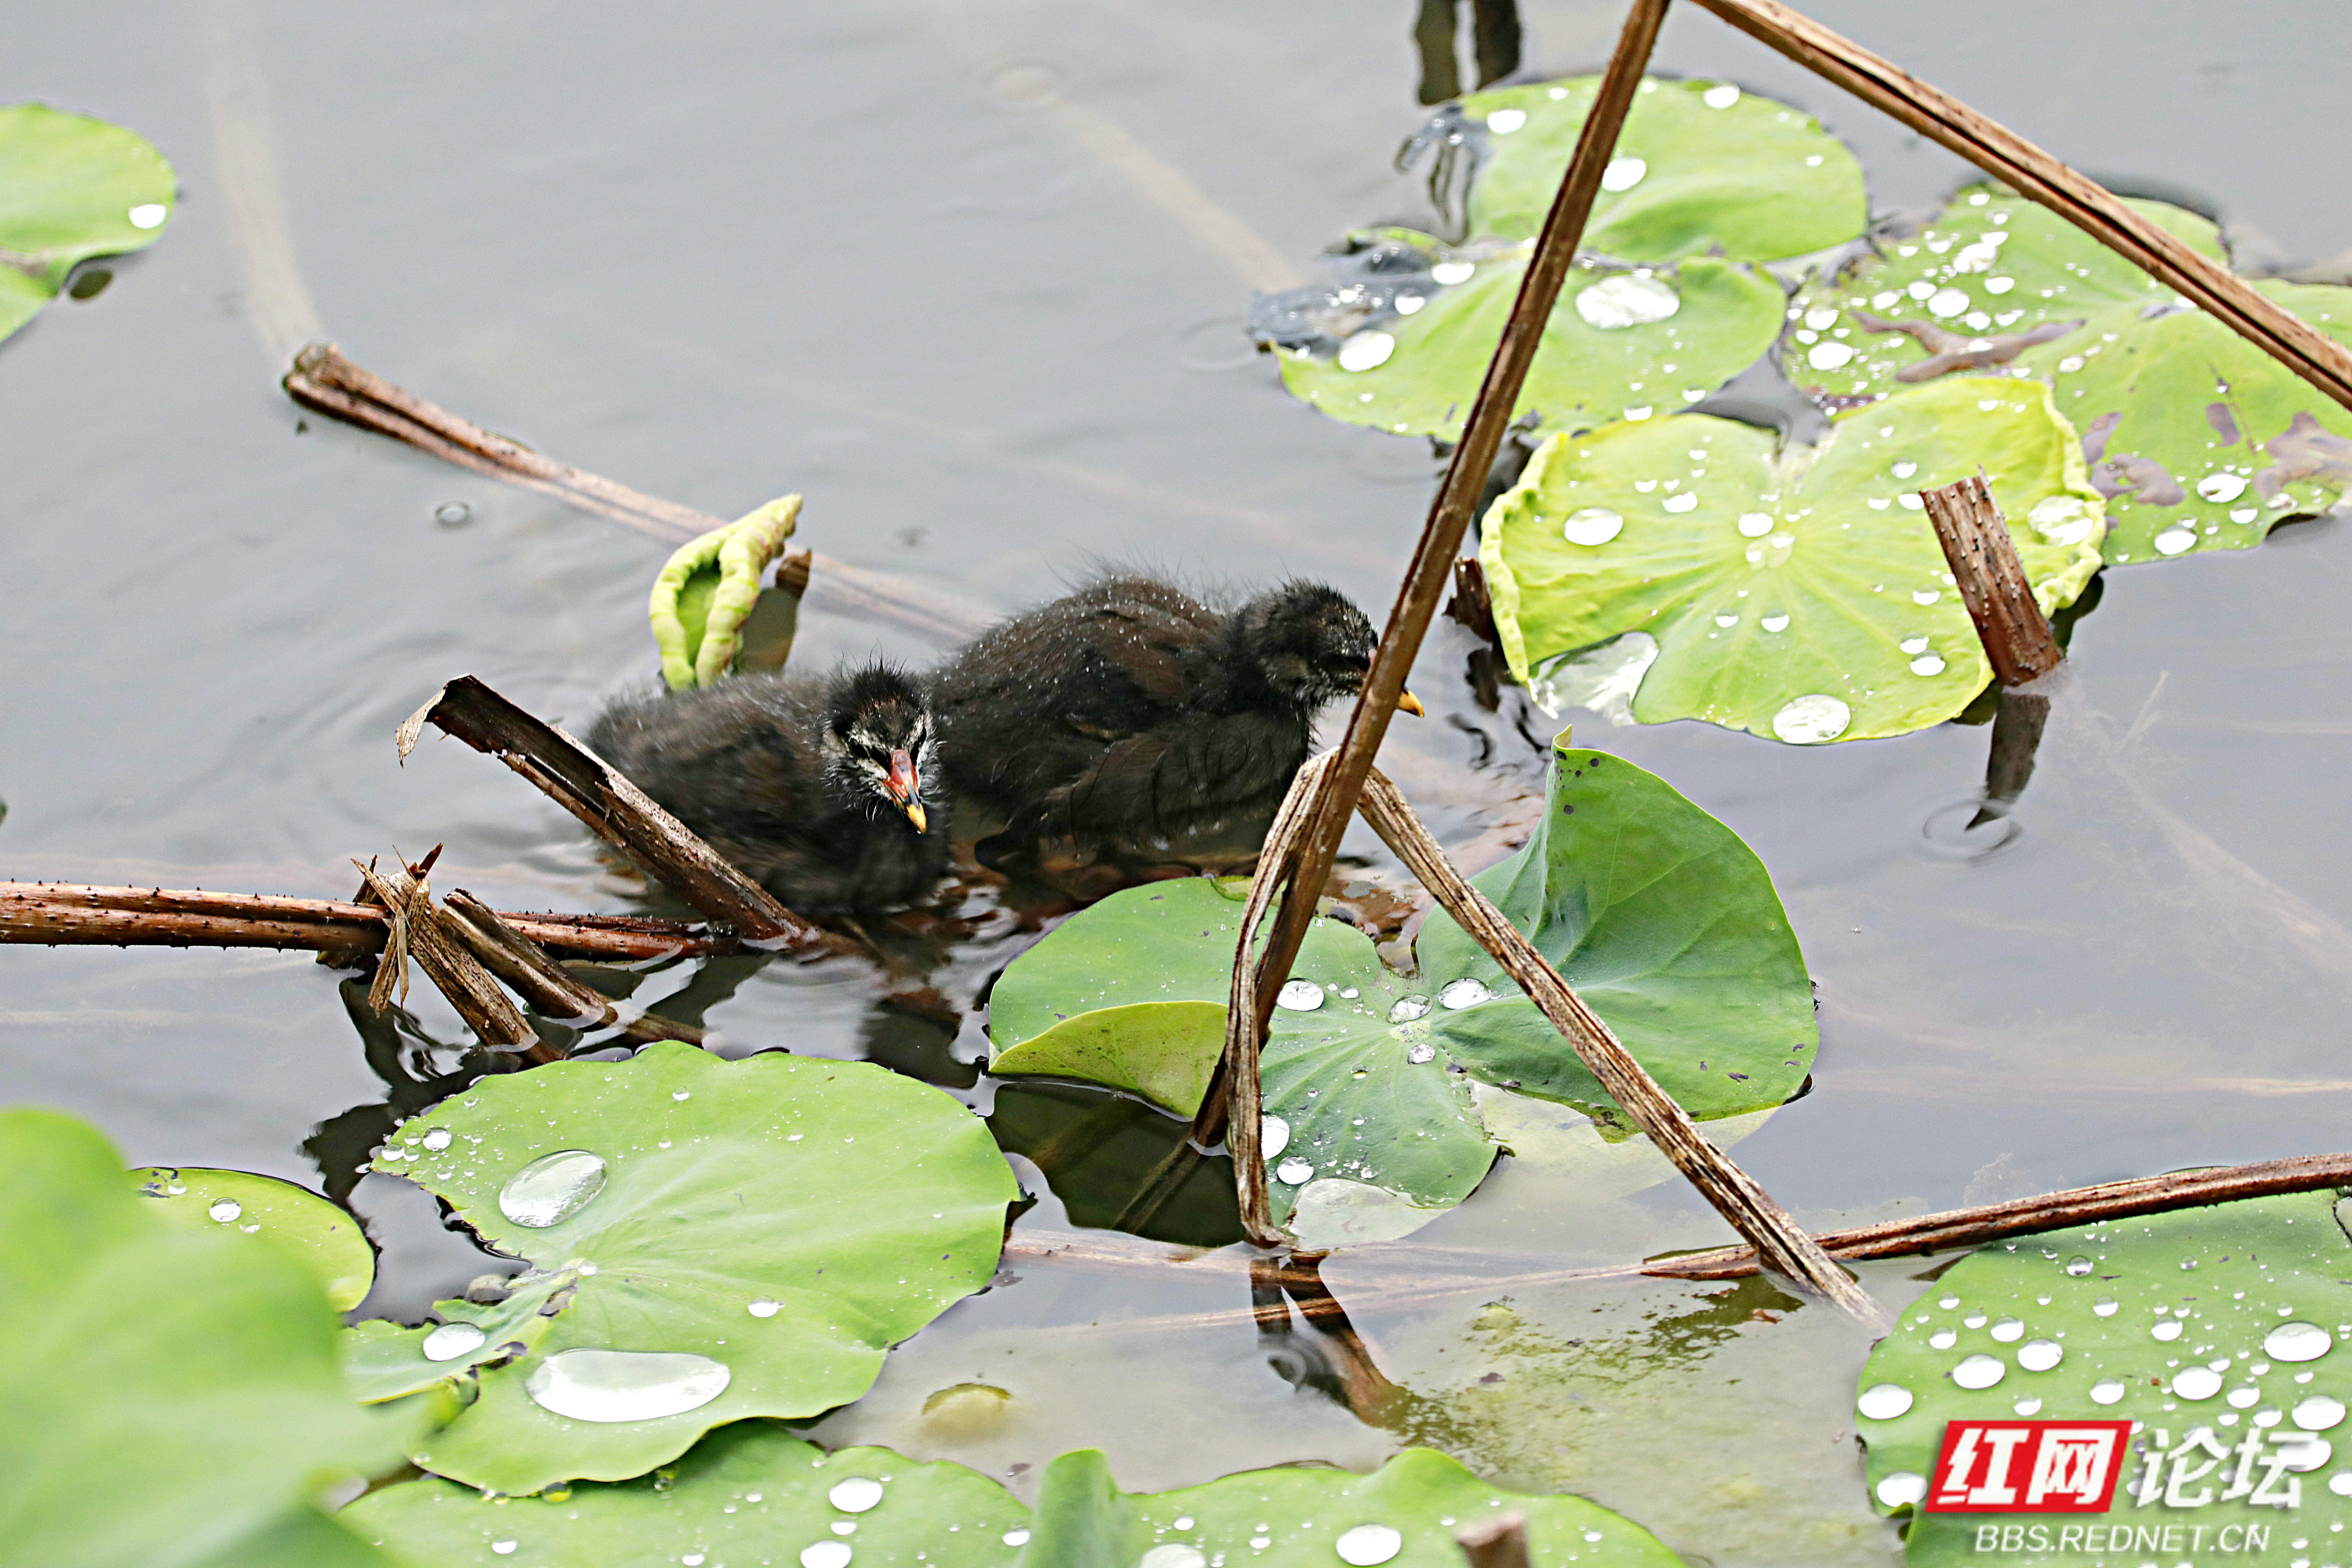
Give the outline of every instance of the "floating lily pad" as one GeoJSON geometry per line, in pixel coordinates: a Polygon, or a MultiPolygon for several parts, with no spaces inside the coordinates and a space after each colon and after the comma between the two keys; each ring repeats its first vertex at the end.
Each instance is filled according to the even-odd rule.
{"type": "Polygon", "coordinates": [[[53,1111],[0,1111],[0,1339],[9,1349],[0,1363],[1,1537],[10,1562],[146,1568],[247,1561],[257,1537],[331,1531],[310,1507],[321,1488],[397,1463],[400,1434],[351,1404],[335,1368],[336,1319],[310,1270],[273,1248],[195,1232],[166,1220],[124,1183],[121,1158],[94,1128],[53,1111]]]}
{"type": "Polygon", "coordinates": [[[148,1211],[184,1229],[254,1238],[255,1244],[273,1247],[301,1264],[319,1279],[336,1311],[359,1306],[373,1283],[374,1253],[357,1221],[345,1210],[297,1184],[273,1177],[227,1170],[147,1166],[128,1173],[135,1191],[153,1202],[148,1211]]]}
{"type": "Polygon", "coordinates": [[[136,251],[158,237],[174,205],[177,181],[157,149],[131,132],[89,117],[62,113],[37,103],[0,108],[0,339],[14,331],[59,291],[76,263],[93,257],[136,251]]]}
{"type": "MultiPolygon", "coordinates": [[[[1817,1037],[1802,959],[1765,868],[1732,832],[1644,770],[1602,752],[1564,749],[1556,754],[1543,824],[1526,848],[1475,880],[1522,928],[1668,1090],[1697,1118],[1724,1118],[1782,1103],[1802,1084],[1817,1037]]],[[[1618,1112],[1571,1048],[1448,917],[1433,913],[1421,937],[1419,979],[1390,973],[1365,934],[1335,921],[1314,922],[1283,996],[1262,1061],[1275,1214],[1326,1241],[1377,1239],[1465,1198],[1489,1169],[1515,1092],[1570,1104],[1606,1121],[1618,1112]]],[[[1242,905],[1204,878],[1127,889],[1073,917],[1008,968],[991,996],[992,1072],[1075,1079],[1128,1090],[1184,1115],[1195,1110],[1222,1041],[1225,996],[1242,905]]]]}
{"type": "Polygon", "coordinates": [[[1099,1451],[1081,1450],[1058,1457],[1041,1477],[1030,1544],[1020,1568],[1204,1568],[1220,1562],[1244,1562],[1268,1568],[1331,1568],[1334,1563],[1421,1568],[1459,1568],[1465,1558],[1456,1532],[1508,1510],[1526,1517],[1530,1562],[1541,1568],[1574,1563],[1597,1568],[1679,1568],[1679,1560],[1641,1526],[1579,1497],[1519,1495],[1487,1485],[1444,1453],[1412,1447],[1365,1477],[1333,1469],[1286,1467],[1238,1473],[1210,1483],[1156,1494],[1122,1494],[1099,1451]]]}
{"type": "MultiPolygon", "coordinates": [[[[1780,284],[1749,267],[1706,257],[1657,268],[1607,266],[1587,258],[1571,271],[1553,311],[1515,411],[1552,427],[1570,428],[1681,408],[1707,395],[1769,350],[1781,325],[1784,300],[1780,284]]],[[[1382,280],[1381,309],[1370,312],[1334,353],[1297,346],[1279,352],[1285,383],[1295,395],[1336,418],[1391,432],[1458,438],[1524,279],[1530,253],[1526,246],[1446,250],[1426,241],[1427,271],[1382,280]]]]}
{"type": "Polygon", "coordinates": [[[782,552],[794,530],[803,498],[794,493],[770,502],[744,517],[688,542],[672,554],[657,576],[649,604],[649,620],[660,653],[665,683],[673,690],[711,686],[730,673],[742,647],[743,628],[761,595],[761,580],[767,566],[782,552]]]}
{"type": "Polygon", "coordinates": [[[952,1462],[917,1463],[881,1447],[851,1447],[829,1454],[768,1422],[752,1420],[714,1431],[670,1469],[622,1484],[581,1483],[559,1498],[498,1502],[443,1479],[416,1480],[376,1491],[346,1510],[345,1521],[391,1552],[423,1568],[635,1568],[651,1563],[803,1564],[808,1568],[910,1568],[917,1563],[946,1568],[1008,1568],[1020,1558],[1029,1511],[994,1481],[952,1462]]]}
{"type": "MultiPolygon", "coordinates": [[[[1862,234],[1868,216],[1863,169],[1849,150],[1808,114],[1725,83],[1643,79],[1634,99],[1582,237],[1583,248],[1633,260],[1666,260],[1710,254],[1756,261],[1800,256],[1840,245],[1862,234]]],[[[1462,117],[1483,125],[1487,142],[1468,195],[1470,233],[1528,239],[1540,230],[1601,79],[1582,77],[1474,93],[1461,100],[1462,117]]]]}
{"type": "MultiPolygon", "coordinates": [[[[2078,429],[2113,528],[2102,553],[2109,563],[2144,562],[2198,551],[2251,547],[2280,519],[2331,507],[2352,485],[2352,414],[2210,316],[2187,305],[2176,292],[2041,205],[1980,187],[1964,191],[1917,237],[1892,242],[1831,279],[1815,279],[1794,300],[1796,325],[1781,353],[1790,377],[1822,396],[1847,401],[1948,374],[2006,367],[2055,385],[2058,407],[2078,429]]],[[[2257,280],[2253,286],[2330,336],[2352,343],[2352,289],[2257,280]]],[[[2166,203],[2130,203],[2208,257],[2223,258],[2218,233],[2210,221],[2166,203]]]]}
{"type": "Polygon", "coordinates": [[[859,1397],[877,1376],[886,1350],[992,1278],[1015,1182],[983,1125],[940,1091],[869,1065],[764,1054],[730,1064],[692,1047],[664,1041],[624,1063],[576,1062],[485,1080],[405,1125],[373,1168],[427,1186],[494,1248],[538,1265],[511,1299],[490,1309],[444,1302],[439,1327],[370,1334],[352,1347],[354,1373],[393,1391],[431,1362],[475,1380],[478,1396],[413,1458],[424,1468],[496,1491],[521,1494],[569,1479],[628,1479],[678,1456],[710,1426],[752,1415],[806,1416],[859,1397]]]}
{"type": "Polygon", "coordinates": [[[1871,1354],[1856,1401],[1872,1493],[1881,1511],[1912,1514],[1906,1550],[1913,1567],[1982,1562],[1977,1528],[1987,1523],[2040,1527],[2044,1540],[2024,1561],[2085,1567],[2142,1556],[2135,1531],[2197,1526],[2234,1562],[2286,1566],[2312,1555],[2296,1540],[2352,1520],[2352,1450],[2340,1449],[2352,1388],[2352,1291],[2345,1283],[2352,1258],[2330,1192],[2240,1202],[2059,1232],[1978,1250],[1944,1273],[1871,1354]],[[1990,1502],[2006,1482],[2027,1517],[1939,1509],[1939,1460],[1959,1421],[1997,1423],[2002,1436],[1972,1441],[1961,1479],[1990,1502]],[[2074,1451],[2060,1454],[2047,1434],[2017,1435],[2026,1422],[2126,1424],[2122,1433],[2077,1432],[2074,1451]],[[2110,1479],[2116,1484],[2107,1510],[2086,1509],[2110,1479]]]}
{"type": "Polygon", "coordinates": [[[1908,733],[1956,715],[1987,685],[1991,673],[1916,492],[1984,470],[2044,613],[2070,605],[2098,568],[2102,499],[2090,485],[2075,434],[2040,383],[1979,376],[1942,379],[1840,416],[1820,447],[1782,452],[1769,431],[1708,416],[1685,416],[1549,437],[1483,520],[1480,550],[1499,635],[1514,674],[1534,684],[1546,662],[1637,631],[1657,648],[1632,697],[1631,714],[1643,723],[1693,717],[1799,743],[1908,733]]]}

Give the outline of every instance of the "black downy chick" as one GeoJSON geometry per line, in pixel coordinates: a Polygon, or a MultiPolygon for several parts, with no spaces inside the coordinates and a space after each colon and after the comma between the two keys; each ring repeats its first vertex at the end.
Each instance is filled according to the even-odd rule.
{"type": "MultiPolygon", "coordinates": [[[[1294,580],[1223,614],[1150,577],[1109,577],[990,629],[934,676],[932,697],[951,786],[1009,819],[994,855],[1013,851],[1049,833],[1136,843],[1161,841],[1226,818],[1271,814],[1307,754],[1315,716],[1328,702],[1360,691],[1378,641],[1370,623],[1352,603],[1326,584],[1294,580]]],[[[1408,693],[1400,706],[1422,711],[1408,693]]]]}
{"type": "Polygon", "coordinates": [[[904,905],[928,890],[946,872],[950,852],[947,814],[935,801],[938,754],[932,716],[912,677],[877,662],[821,680],[759,674],[740,675],[707,689],[625,699],[611,704],[590,731],[588,745],[796,913],[821,914],[904,905]]]}

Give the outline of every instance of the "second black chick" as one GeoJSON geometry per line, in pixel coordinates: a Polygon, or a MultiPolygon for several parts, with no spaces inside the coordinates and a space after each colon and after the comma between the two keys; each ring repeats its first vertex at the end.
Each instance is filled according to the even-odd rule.
{"type": "Polygon", "coordinates": [[[926,892],[947,870],[950,851],[947,815],[926,792],[936,790],[937,746],[931,713],[913,679],[901,670],[878,663],[821,680],[758,674],[737,676],[709,688],[621,700],[607,708],[589,732],[588,745],[794,912],[824,914],[903,905],[926,892]]]}
{"type": "MultiPolygon", "coordinates": [[[[1046,834],[1140,844],[1167,839],[1230,817],[1271,814],[1307,754],[1315,716],[1328,702],[1360,691],[1378,641],[1370,621],[1347,597],[1321,584],[1294,580],[1223,614],[1150,577],[1110,576],[989,630],[933,677],[932,698],[951,787],[1008,817],[1004,835],[983,845],[983,859],[1000,858],[1046,834]]],[[[1402,706],[1422,711],[1408,693],[1402,706]]]]}

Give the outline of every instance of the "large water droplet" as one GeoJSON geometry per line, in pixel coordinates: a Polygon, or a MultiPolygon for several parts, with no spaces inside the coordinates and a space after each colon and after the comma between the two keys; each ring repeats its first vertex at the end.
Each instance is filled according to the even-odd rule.
{"type": "Polygon", "coordinates": [[[1440,262],[1431,268],[1432,279],[1441,285],[1453,286],[1466,282],[1475,273],[1475,263],[1465,261],[1440,262]]]}
{"type": "Polygon", "coordinates": [[[2274,1361],[2298,1363],[2314,1361],[2327,1353],[2333,1342],[2327,1331],[2317,1324],[2297,1321],[2282,1324],[2273,1329],[2263,1342],[2265,1354],[2274,1361]]]}
{"type": "Polygon", "coordinates": [[[580,1210],[600,1192],[607,1178],[607,1163],[601,1156],[583,1150],[565,1150],[544,1155],[521,1168],[501,1187],[498,1201],[500,1211],[512,1223],[530,1228],[544,1228],[555,1226],[580,1210]]]}
{"type": "Polygon", "coordinates": [[[1407,1063],[1413,1065],[1423,1065],[1434,1059],[1436,1054],[1433,1047],[1424,1040],[1410,1046],[1407,1054],[1407,1063]]]}
{"type": "Polygon", "coordinates": [[[780,1310],[780,1303],[765,1297],[752,1300],[746,1305],[749,1315],[764,1320],[775,1316],[780,1310]]]}
{"type": "Polygon", "coordinates": [[[2200,480],[2196,487],[2198,493],[2208,501],[2219,504],[2235,500],[2247,489],[2247,481],[2243,477],[2224,472],[2210,474],[2200,480]]]}
{"type": "Polygon", "coordinates": [[[1851,708],[1842,700],[1823,694],[1810,694],[1791,700],[1776,713],[1771,722],[1774,734],[1785,742],[1802,744],[1826,742],[1842,735],[1851,723],[1851,708]]]}
{"type": "Polygon", "coordinates": [[[2220,1374],[2207,1366],[2192,1365],[2176,1372],[2169,1390],[2175,1397],[2190,1401],[2200,1401],[2213,1397],[2221,1389],[2222,1380],[2220,1374]]]}
{"type": "Polygon", "coordinates": [[[881,1480],[866,1477],[849,1477],[835,1484],[828,1491],[828,1500],[834,1507],[845,1512],[860,1513],[872,1510],[883,1500],[885,1489],[881,1480]]]}
{"type": "Polygon", "coordinates": [[[2093,1403],[2102,1405],[2111,1405],[2122,1400],[2126,1391],[2125,1384],[2117,1380],[2108,1379],[2095,1384],[2088,1393],[2093,1403]]]}
{"type": "Polygon", "coordinates": [[[2242,1386],[2229,1391],[2227,1401],[2233,1408],[2242,1409],[2250,1408],[2261,1400],[2261,1390],[2254,1386],[2242,1386]]]}
{"type": "Polygon", "coordinates": [[[2088,538],[2099,521],[2086,501],[2073,495],[2053,495],[2038,501],[2028,512],[2027,521],[2044,539],[2053,545],[2070,547],[2088,538]]]}
{"type": "Polygon", "coordinates": [[[2104,1298],[2094,1303],[2092,1310],[2096,1316],[2103,1318],[2113,1316],[2119,1309],[2119,1303],[2111,1298],[2104,1298]]]}
{"type": "Polygon", "coordinates": [[[208,1206],[206,1213],[213,1221],[226,1224],[234,1222],[241,1217],[243,1212],[241,1204],[236,1200],[224,1198],[216,1201],[208,1206]]]}
{"type": "Polygon", "coordinates": [[[2158,533],[2153,541],[2154,547],[2159,554],[2168,557],[2182,553],[2192,548],[2196,542],[2196,535],[2192,530],[2176,525],[2158,533]]]}
{"type": "Polygon", "coordinates": [[[131,207],[126,216],[131,226],[143,230],[152,229],[161,226],[168,216],[168,210],[163,204],[142,204],[131,207]]]}
{"type": "Polygon", "coordinates": [[[1926,1479],[1917,1473],[1895,1470],[1882,1478],[1875,1489],[1875,1495],[1883,1506],[1892,1509],[1918,1504],[1924,1498],[1927,1489],[1926,1479]]]}
{"type": "Polygon", "coordinates": [[[1391,1023],[1402,1023],[1414,1021],[1427,1015],[1432,1005],[1426,996],[1415,994],[1402,997],[1389,1010],[1388,1020],[1391,1023]]]}
{"type": "Polygon", "coordinates": [[[1145,1552],[1139,1562],[1138,1568],[1207,1568],[1208,1560],[1204,1552],[1193,1546],[1182,1543],[1168,1543],[1155,1547],[1145,1552]]]}
{"type": "Polygon", "coordinates": [[[2024,1326],[2021,1321],[2005,1317],[1993,1323],[1990,1331],[1991,1339],[2004,1342],[2013,1342],[2021,1338],[2024,1332],[2024,1326]]]}
{"type": "Polygon", "coordinates": [[[1275,1173],[1277,1178],[1286,1184],[1293,1186],[1301,1185],[1312,1178],[1315,1169],[1310,1162],[1298,1158],[1292,1158],[1284,1161],[1276,1167],[1275,1173]]]}
{"type": "Polygon", "coordinates": [[[1291,1126],[1285,1118],[1272,1114],[1263,1114],[1261,1118],[1261,1155],[1269,1160],[1278,1156],[1286,1146],[1291,1137],[1291,1126]]]}
{"type": "Polygon", "coordinates": [[[1843,342],[1824,341],[1811,346],[1807,354],[1807,363],[1815,370],[1833,371],[1843,367],[1854,358],[1856,352],[1853,347],[1843,342]]]}
{"type": "Polygon", "coordinates": [[[1680,310],[1681,299],[1673,286],[1661,278],[1633,273],[1612,275],[1579,291],[1574,300],[1578,314],[1589,324],[1600,330],[1616,330],[1657,322],[1673,317],[1680,310]]]}
{"type": "Polygon", "coordinates": [[[2315,1432],[2331,1430],[2345,1419],[2347,1409],[2342,1401],[2330,1395],[2315,1394],[2298,1403],[2292,1411],[2291,1417],[2296,1426],[2304,1430],[2315,1432]]]}
{"type": "Polygon", "coordinates": [[[1342,370],[1352,372],[1369,371],[1385,363],[1394,353],[1395,342],[1391,334],[1375,330],[1356,332],[1343,343],[1338,354],[1338,363],[1342,370]]]}
{"type": "Polygon", "coordinates": [[[1358,1525],[1342,1533],[1335,1543],[1334,1550],[1342,1561],[1358,1568],[1387,1563],[1402,1551],[1402,1538],[1400,1531],[1385,1524],[1367,1523],[1358,1525]]]}
{"type": "Polygon", "coordinates": [[[450,1361],[465,1355],[478,1348],[488,1338],[486,1331],[473,1322],[457,1321],[438,1326],[425,1336],[420,1344],[420,1352],[429,1361],[437,1363],[450,1361]]]}
{"type": "Polygon", "coordinates": [[[2059,1365],[2063,1357],[2063,1348],[2052,1340],[2035,1339],[2021,1345],[2016,1353],[2018,1364],[2021,1369],[2031,1372],[2046,1372],[2059,1365]]]}
{"type": "Polygon", "coordinates": [[[1928,1341],[1931,1347],[1939,1350],[1947,1350],[1956,1347],[1958,1340],[1958,1331],[1946,1327],[1930,1334],[1928,1341]]]}
{"type": "Polygon", "coordinates": [[[731,1380],[730,1368],[715,1359],[687,1352],[646,1352],[581,1348],[558,1352],[543,1359],[525,1380],[525,1390],[533,1402],[555,1414],[573,1419],[597,1423],[619,1423],[655,1419],[695,1410],[720,1396],[731,1380]]]}
{"type": "Polygon", "coordinates": [[[1755,538],[1761,537],[1771,531],[1774,520],[1769,515],[1759,512],[1749,512],[1742,515],[1738,521],[1737,526],[1739,533],[1745,537],[1755,538]]]}
{"type": "Polygon", "coordinates": [[[2039,1397],[2022,1397],[2014,1401],[2012,1405],[2013,1413],[2020,1416],[2030,1417],[2040,1413],[2043,1403],[2039,1397]]]}
{"type": "Polygon", "coordinates": [[[1790,623],[1790,617],[1786,613],[1768,615],[1762,617],[1759,623],[1763,630],[1769,633],[1777,633],[1786,630],[1790,623]]]}
{"type": "Polygon", "coordinates": [[[1713,109],[1726,109],[1737,103],[1741,96],[1741,89],[1732,84],[1718,84],[1706,89],[1701,96],[1704,105],[1713,109]]]}
{"type": "Polygon", "coordinates": [[[1971,300],[1964,290],[1955,288],[1946,288],[1936,290],[1927,301],[1927,307],[1930,313],[1940,318],[1948,318],[1963,313],[1971,308],[1971,300]]]}
{"type": "Polygon", "coordinates": [[[1476,1005],[1492,998],[1493,994],[1485,983],[1474,977],[1463,977],[1451,982],[1441,990],[1439,1000],[1442,1005],[1451,1011],[1476,1005]]]}
{"type": "Polygon", "coordinates": [[[1947,667],[1946,661],[1939,656],[1933,653],[1927,653],[1911,660],[1908,667],[1913,675],[1923,677],[1932,677],[1943,673],[1947,667]]]}
{"type": "Polygon", "coordinates": [[[1489,114],[1486,122],[1486,128],[1493,134],[1508,134],[1523,127],[1527,120],[1527,114],[1521,110],[1507,108],[1495,110],[1489,114]]]}
{"type": "Polygon", "coordinates": [[[839,1541],[819,1541],[803,1549],[797,1558],[803,1568],[846,1568],[855,1554],[849,1542],[839,1541]]]}
{"type": "Polygon", "coordinates": [[[1696,492],[1686,491],[1666,497],[1663,502],[1664,510],[1670,512],[1682,513],[1696,510],[1700,500],[1696,492]]]}
{"type": "Polygon", "coordinates": [[[2167,1319],[2158,1321],[2151,1327],[2151,1334],[2156,1340],[2168,1342],[2179,1339],[2183,1331],[2183,1326],[2179,1321],[2167,1319]]]}
{"type": "Polygon", "coordinates": [[[1966,1358],[1956,1366],[1951,1373],[1952,1381],[1959,1387],[1975,1390],[1991,1387],[2000,1382],[2008,1370],[2006,1363],[1999,1358],[1979,1353],[1966,1358]]]}
{"type": "Polygon", "coordinates": [[[449,1129],[437,1127],[430,1130],[421,1139],[422,1145],[426,1151],[437,1152],[448,1149],[453,1140],[449,1129]]]}
{"type": "Polygon", "coordinates": [[[1876,1384],[1864,1391],[1857,1398],[1857,1409],[1863,1416],[1875,1420],[1887,1420],[1902,1415],[1911,1408],[1916,1399],[1912,1391],[1901,1385],[1890,1383],[1876,1384]]]}
{"type": "Polygon", "coordinates": [[[1285,1009],[1302,1012],[1318,1009],[1324,1005],[1326,994],[1320,985],[1308,980],[1294,978],[1286,982],[1277,993],[1276,1005],[1285,1009]]]}
{"type": "Polygon", "coordinates": [[[1640,183],[1646,174],[1647,165],[1645,161],[1638,157],[1622,156],[1612,159],[1604,170],[1601,183],[1601,189],[1608,192],[1618,193],[1629,190],[1640,183]]]}
{"type": "Polygon", "coordinates": [[[1610,509],[1595,507],[1581,509],[1569,515],[1562,524],[1563,535],[1569,542],[1588,547],[1595,547],[1608,543],[1618,536],[1624,525],[1621,513],[1610,509]]]}

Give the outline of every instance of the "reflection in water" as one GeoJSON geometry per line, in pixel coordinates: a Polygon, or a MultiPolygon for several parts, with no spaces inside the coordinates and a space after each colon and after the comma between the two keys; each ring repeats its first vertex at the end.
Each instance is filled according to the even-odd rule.
{"type": "Polygon", "coordinates": [[[1001,1147],[1035,1162],[1076,1225],[1096,1227],[1120,1226],[1150,1238],[1203,1247],[1227,1245],[1241,1238],[1230,1161],[1184,1157],[1188,1124],[1132,1099],[1077,1087],[1025,1082],[1000,1087],[988,1121],[1001,1147]],[[1160,1200],[1142,1212],[1131,1212],[1136,1194],[1156,1187],[1160,1200]]]}
{"type": "Polygon", "coordinates": [[[1522,28],[1514,0],[1422,0],[1413,32],[1423,68],[1417,100],[1427,106],[1456,97],[1463,91],[1458,40],[1460,11],[1470,11],[1472,48],[1476,85],[1482,88],[1518,69],[1522,47],[1522,28]]]}
{"type": "Polygon", "coordinates": [[[400,1124],[483,1077],[519,1067],[520,1058],[469,1047],[450,1046],[429,1036],[411,1013],[395,1006],[379,1014],[369,1005],[365,979],[344,979],[338,987],[370,1067],[389,1090],[383,1100],[357,1106],[320,1122],[300,1146],[320,1171],[322,1193],[333,1202],[346,1206],[374,1151],[400,1124]]]}

